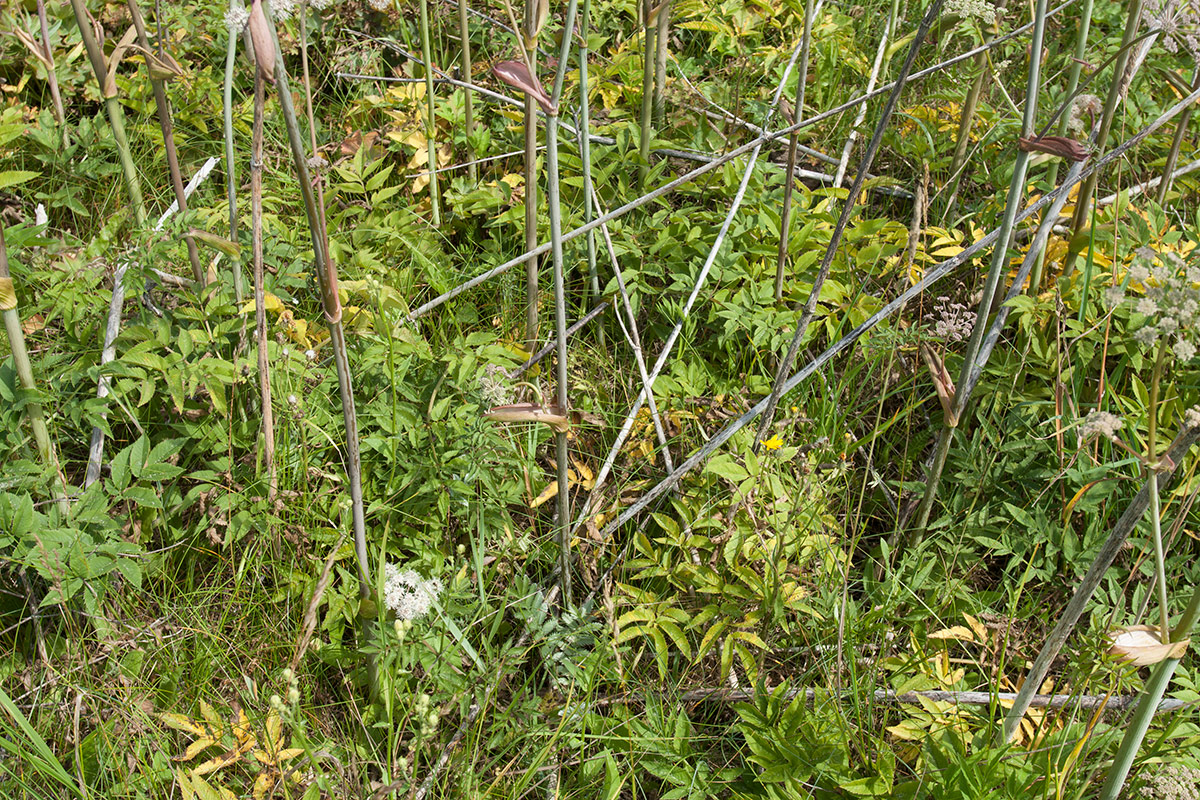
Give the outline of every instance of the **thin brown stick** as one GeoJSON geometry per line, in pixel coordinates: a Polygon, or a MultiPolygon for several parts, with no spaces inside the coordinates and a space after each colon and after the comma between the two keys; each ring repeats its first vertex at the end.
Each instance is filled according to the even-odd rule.
{"type": "Polygon", "coordinates": [[[261,400],[263,444],[263,459],[268,478],[268,501],[274,501],[278,487],[275,459],[275,434],[271,396],[269,356],[267,349],[267,328],[264,281],[262,217],[262,188],[263,116],[265,101],[264,82],[261,71],[255,70],[254,115],[250,172],[251,178],[251,227],[257,354],[257,363],[261,400]]]}

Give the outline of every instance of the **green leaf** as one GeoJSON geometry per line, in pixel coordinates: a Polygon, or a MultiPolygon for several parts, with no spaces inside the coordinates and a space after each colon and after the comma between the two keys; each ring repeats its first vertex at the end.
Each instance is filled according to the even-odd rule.
{"type": "Polygon", "coordinates": [[[0,172],[0,189],[5,189],[25,182],[39,176],[39,172],[23,170],[9,170],[0,172]]]}
{"type": "Polygon", "coordinates": [[[733,482],[739,483],[749,477],[749,473],[744,468],[738,464],[730,454],[724,453],[716,456],[709,461],[705,467],[705,472],[717,475],[733,482]]]}

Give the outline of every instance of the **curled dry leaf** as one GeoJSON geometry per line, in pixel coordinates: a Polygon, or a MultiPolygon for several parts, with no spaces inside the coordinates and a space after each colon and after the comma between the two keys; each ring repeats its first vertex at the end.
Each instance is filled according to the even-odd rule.
{"type": "Polygon", "coordinates": [[[491,419],[502,422],[535,422],[550,425],[556,432],[566,433],[570,426],[569,418],[558,406],[553,404],[545,406],[535,403],[518,403],[492,407],[484,414],[485,418],[491,419]]]}
{"type": "Polygon", "coordinates": [[[1090,156],[1090,152],[1084,143],[1068,137],[1054,136],[1044,136],[1040,137],[1018,137],[1018,148],[1023,151],[1034,153],[1043,153],[1060,157],[1073,162],[1079,162],[1086,161],[1090,156]]]}
{"type": "Polygon", "coordinates": [[[1118,629],[1109,633],[1108,637],[1111,643],[1108,653],[1138,667],[1152,665],[1170,658],[1177,659],[1182,658],[1190,643],[1190,639],[1162,644],[1159,630],[1156,626],[1137,625],[1118,629]]]}
{"type": "Polygon", "coordinates": [[[503,82],[532,96],[547,114],[557,114],[557,108],[540,83],[530,72],[526,64],[520,61],[504,61],[496,64],[492,70],[493,74],[503,82]]]}
{"type": "Polygon", "coordinates": [[[261,0],[254,0],[251,8],[248,25],[254,52],[254,56],[260,73],[269,84],[274,85],[275,57],[274,45],[268,21],[262,8],[261,0]]]}

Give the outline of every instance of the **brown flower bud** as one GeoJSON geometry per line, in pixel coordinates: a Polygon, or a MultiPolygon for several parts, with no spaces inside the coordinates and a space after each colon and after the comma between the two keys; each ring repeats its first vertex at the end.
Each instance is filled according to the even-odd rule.
{"type": "Polygon", "coordinates": [[[1066,137],[1056,136],[1044,136],[1040,137],[1018,137],[1018,148],[1024,152],[1043,153],[1063,158],[1073,162],[1079,162],[1086,161],[1090,156],[1090,152],[1085,144],[1077,140],[1066,137]]]}
{"type": "Polygon", "coordinates": [[[492,70],[493,74],[503,82],[532,96],[547,114],[557,114],[557,108],[538,80],[531,74],[526,64],[520,61],[505,61],[495,65],[492,70]]]}

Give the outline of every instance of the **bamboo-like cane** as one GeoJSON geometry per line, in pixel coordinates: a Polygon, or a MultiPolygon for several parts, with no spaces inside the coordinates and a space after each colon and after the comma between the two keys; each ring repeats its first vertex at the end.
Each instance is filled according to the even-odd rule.
{"type": "MultiPolygon", "coordinates": [[[[373,588],[366,537],[362,487],[361,460],[353,386],[338,295],[336,268],[329,257],[323,228],[310,180],[306,150],[292,100],[288,75],[269,7],[263,4],[275,55],[274,74],[281,111],[285,124],[299,186],[309,226],[323,308],[330,334],[330,344],[337,373],[346,437],[346,469],[349,482],[356,569],[359,580],[360,611],[359,620],[364,643],[371,639],[372,615],[368,614],[373,588]]],[[[367,677],[372,698],[378,697],[379,689],[378,667],[374,655],[367,654],[367,677]]]]}
{"type": "MultiPolygon", "coordinates": [[[[564,243],[586,234],[603,224],[624,216],[629,213],[673,192],[679,188],[724,165],[771,142],[789,135],[792,131],[807,128],[832,118],[894,89],[898,82],[893,81],[797,123],[775,130],[766,130],[754,139],[742,144],[690,171],[614,209],[604,216],[563,234],[564,243]]],[[[464,293],[520,265],[549,252],[551,246],[547,243],[533,248],[450,289],[412,310],[405,319],[410,321],[419,318],[464,293]]],[[[909,79],[914,81],[945,70],[954,65],[973,58],[981,51],[995,48],[1022,35],[1033,27],[1033,22],[1015,28],[1004,36],[933,65],[910,75],[909,79]]],[[[1072,6],[1079,0],[1066,0],[1046,15],[1049,19],[1072,6]]]]}
{"type": "MultiPolygon", "coordinates": [[[[0,314],[3,318],[19,382],[25,391],[34,391],[36,387],[20,321],[15,284],[10,272],[3,226],[0,223],[0,314]]],[[[61,492],[55,499],[55,505],[65,519],[70,509],[65,478],[60,468],[48,430],[41,404],[36,402],[28,402],[25,407],[35,443],[44,467],[54,471],[61,485],[61,492]]]]}
{"type": "MultiPolygon", "coordinates": [[[[157,114],[164,143],[164,149],[171,183],[180,212],[187,212],[187,201],[173,135],[173,124],[164,81],[149,75],[155,101],[157,114]]],[[[139,43],[146,57],[148,75],[151,47],[142,15],[137,0],[127,0],[132,22],[137,32],[139,43]]],[[[193,237],[185,235],[184,239],[195,280],[202,286],[206,283],[206,273],[201,264],[198,249],[193,237]]],[[[158,44],[161,52],[161,41],[158,44]]]]}

